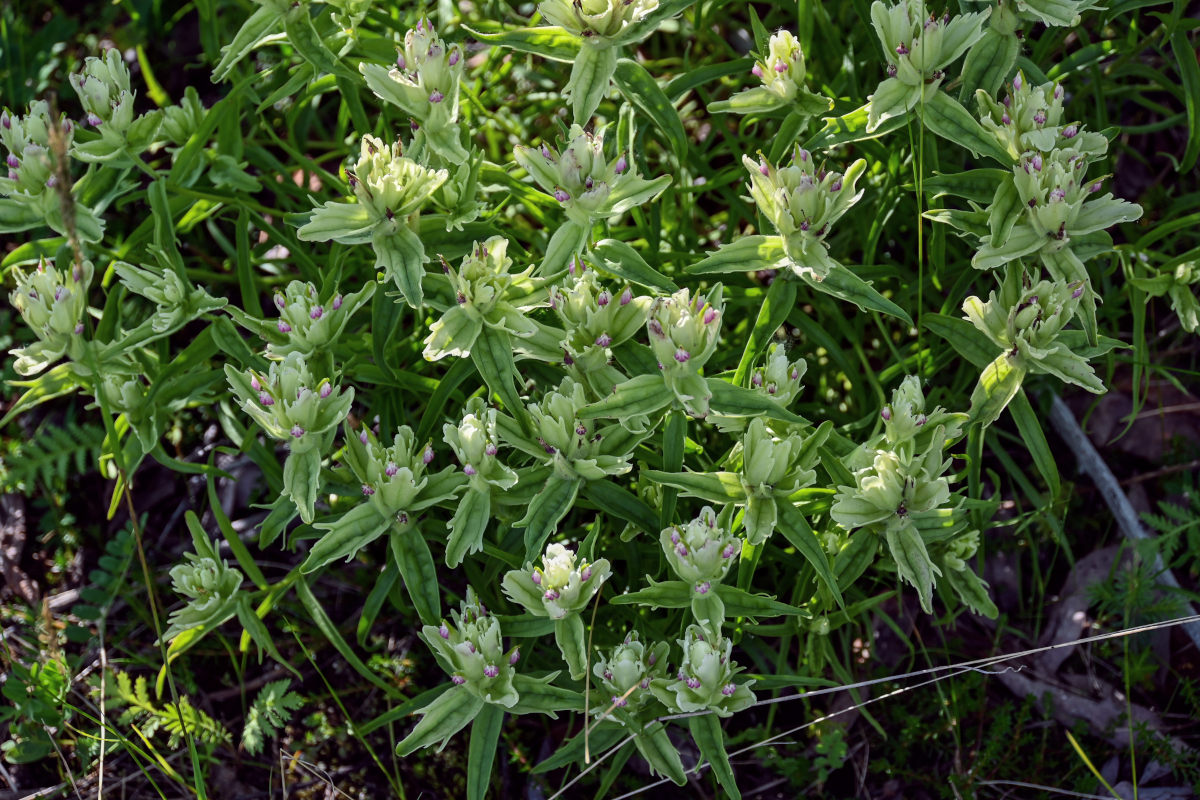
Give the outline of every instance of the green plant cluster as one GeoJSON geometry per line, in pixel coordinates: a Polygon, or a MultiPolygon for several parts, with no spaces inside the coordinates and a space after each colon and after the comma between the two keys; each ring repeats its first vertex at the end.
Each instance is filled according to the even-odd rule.
{"type": "MultiPolygon", "coordinates": [[[[1117,227],[1140,219],[1141,207],[1113,196],[1099,171],[1117,131],[1091,129],[1068,113],[1071,83],[1019,56],[1018,32],[1031,24],[1074,26],[1092,2],[1022,3],[941,14],[920,0],[874,1],[871,85],[829,87],[806,72],[805,34],[754,26],[751,58],[697,67],[668,82],[636,57],[644,42],[675,36],[703,11],[690,0],[545,0],[532,27],[386,13],[368,2],[262,2],[224,46],[212,75],[224,96],[206,107],[195,90],[144,114],[130,70],[116,49],[85,61],[69,78],[79,101],[57,115],[43,100],[0,116],[8,178],[0,178],[0,231],[27,237],[4,259],[14,285],[9,300],[26,325],[12,359],[23,392],[3,424],[54,398],[79,393],[99,410],[116,485],[109,509],[137,500],[136,475],[148,458],[178,472],[219,472],[168,453],[163,438],[180,417],[215,420],[226,440],[257,463],[267,490],[255,551],[233,531],[210,490],[227,556],[188,512],[194,549],[169,571],[178,604],[161,632],[165,666],[236,618],[249,645],[286,665],[266,624],[291,592],[353,668],[380,685],[326,615],[311,587],[323,576],[371,563],[376,577],[363,600],[360,643],[388,616],[414,621],[445,682],[407,707],[420,715],[397,752],[440,747],[470,725],[469,795],[482,797],[507,715],[585,714],[594,753],[628,736],[654,772],[683,786],[688,777],[669,726],[683,723],[727,796],[740,796],[721,724],[780,685],[750,644],[798,638],[810,675],[837,658],[830,635],[891,594],[912,592],[926,614],[946,609],[998,615],[980,571],[980,545],[996,506],[980,492],[981,441],[1009,407],[1048,486],[1060,480],[1024,388],[1034,379],[1104,392],[1102,359],[1119,344],[1096,313],[1117,227]],[[933,311],[863,259],[864,204],[877,209],[895,190],[890,163],[914,138],[937,159],[936,201],[912,231],[882,217],[870,239],[935,236],[946,302],[933,311]],[[541,134],[494,136],[483,129],[517,112],[484,106],[480,83],[494,64],[534,59],[569,64],[541,134]],[[738,152],[718,191],[694,179],[681,99],[688,89],[719,78],[735,87],[705,110],[715,120],[756,131],[761,150],[738,152]],[[842,380],[874,388],[848,405],[827,373],[789,348],[802,330],[822,343],[819,316],[873,324],[894,356],[889,364],[840,364],[842,380]],[[206,280],[184,242],[214,219],[233,224],[228,281],[206,280]],[[734,223],[705,240],[671,232],[698,196],[734,223]],[[107,217],[126,203],[142,203],[148,218],[133,231],[112,231],[107,217]],[[311,137],[264,128],[255,115],[280,108],[311,137]],[[342,103],[330,135],[317,132],[313,117],[334,93],[342,103]],[[277,151],[292,151],[308,188],[271,188],[294,182],[277,151]],[[974,390],[939,379],[945,364],[966,365],[974,390]],[[297,553],[287,574],[268,579],[259,561],[297,553]],[[926,349],[900,354],[919,325],[926,349]],[[251,133],[273,140],[274,148],[246,148],[251,133]]],[[[126,721],[215,744],[230,734],[191,705],[159,706],[143,680],[116,673],[126,721]]],[[[244,742],[255,753],[301,702],[277,681],[254,703],[244,742]]],[[[1193,268],[1139,277],[1141,291],[1170,296],[1185,327],[1196,328],[1193,268]]],[[[20,474],[60,473],[70,454],[60,436],[20,474]]],[[[52,667],[23,676],[40,697],[60,691],[52,667]]],[[[548,765],[582,760],[577,736],[548,765]]],[[[845,747],[832,733],[821,753],[838,764],[845,747]]],[[[75,453],[97,445],[77,426],[75,453]]],[[[60,724],[30,699],[43,726],[60,724]]]]}

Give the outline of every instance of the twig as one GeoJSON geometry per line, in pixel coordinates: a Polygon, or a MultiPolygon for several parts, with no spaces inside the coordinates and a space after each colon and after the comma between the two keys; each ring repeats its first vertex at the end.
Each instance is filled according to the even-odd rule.
{"type": "MultiPolygon", "coordinates": [[[[1050,420],[1054,429],[1075,455],[1081,472],[1090,477],[1111,511],[1118,527],[1126,538],[1136,541],[1154,539],[1143,527],[1135,510],[1108,467],[1079,425],[1074,416],[1059,395],[1053,393],[1050,420]]],[[[1181,587],[1173,574],[1162,562],[1161,555],[1155,554],[1155,567],[1160,583],[1178,591],[1181,587]]],[[[1200,623],[1193,621],[1181,624],[1198,649],[1200,649],[1200,623]]],[[[1189,603],[1185,605],[1186,616],[1195,616],[1196,612],[1189,603]]]]}

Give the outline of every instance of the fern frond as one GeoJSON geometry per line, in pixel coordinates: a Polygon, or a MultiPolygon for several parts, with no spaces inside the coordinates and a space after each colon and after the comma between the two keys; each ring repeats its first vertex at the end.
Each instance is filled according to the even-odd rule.
{"type": "Polygon", "coordinates": [[[177,748],[186,735],[191,735],[198,743],[209,746],[231,742],[230,732],[219,722],[193,706],[187,697],[180,697],[178,707],[168,703],[160,707],[151,699],[147,680],[143,675],[133,681],[127,673],[116,672],[111,701],[115,706],[125,706],[118,720],[123,724],[140,726],[142,734],[148,738],[160,730],[168,732],[168,747],[177,748]]]}
{"type": "Polygon", "coordinates": [[[97,462],[106,433],[104,427],[97,423],[80,424],[68,419],[63,425],[45,424],[28,440],[18,443],[15,450],[7,457],[4,471],[0,478],[0,485],[4,492],[20,491],[29,492],[39,485],[54,489],[62,489],[71,474],[88,472],[97,462]]]}
{"type": "Polygon", "coordinates": [[[267,684],[260,691],[248,712],[241,742],[249,754],[256,755],[260,752],[266,739],[275,736],[278,730],[284,726],[295,711],[299,710],[305,703],[304,698],[297,693],[288,691],[291,680],[287,678],[267,684]]]}

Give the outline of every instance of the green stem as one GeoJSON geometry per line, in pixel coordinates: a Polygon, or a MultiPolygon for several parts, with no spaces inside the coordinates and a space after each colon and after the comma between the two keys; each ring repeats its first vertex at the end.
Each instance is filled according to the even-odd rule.
{"type": "MultiPolygon", "coordinates": [[[[687,431],[687,418],[684,412],[676,407],[667,412],[663,432],[663,468],[664,472],[677,473],[682,471],[684,450],[687,431]]],[[[664,529],[673,523],[678,490],[674,487],[664,486],[660,520],[660,524],[664,529]]]]}

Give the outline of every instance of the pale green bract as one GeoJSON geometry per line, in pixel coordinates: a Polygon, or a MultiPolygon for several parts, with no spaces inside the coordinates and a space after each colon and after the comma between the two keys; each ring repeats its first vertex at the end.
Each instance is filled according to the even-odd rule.
{"type": "Polygon", "coordinates": [[[198,627],[215,628],[231,618],[237,613],[239,590],[243,577],[240,571],[229,567],[225,561],[192,553],[184,553],[185,563],[174,566],[170,571],[174,591],[187,599],[187,604],[170,615],[167,628],[162,637],[164,641],[170,641],[184,631],[198,627]]]}
{"type": "Polygon", "coordinates": [[[717,513],[709,506],[704,506],[694,519],[683,525],[673,525],[660,533],[660,544],[674,574],[691,585],[696,593],[705,594],[713,589],[712,585],[722,581],[742,551],[742,540],[732,534],[718,522],[717,513]]]}
{"type": "Polygon", "coordinates": [[[469,586],[458,611],[451,611],[452,622],[443,621],[439,626],[427,625],[422,628],[421,635],[445,671],[450,674],[453,683],[488,703],[508,708],[517,704],[518,693],[513,684],[515,665],[519,659],[519,648],[515,646],[505,652],[503,648],[500,622],[483,607],[469,586]]]}
{"type": "Polygon", "coordinates": [[[35,375],[66,355],[73,358],[81,356],[84,342],[84,318],[87,308],[87,291],[93,275],[93,267],[90,261],[84,261],[81,267],[74,266],[67,270],[60,269],[52,262],[42,259],[34,271],[27,273],[18,268],[14,270],[16,287],[9,295],[10,302],[39,340],[23,348],[16,348],[10,351],[16,358],[14,368],[20,375],[35,375]]]}
{"type": "Polygon", "coordinates": [[[804,55],[799,40],[789,31],[781,30],[770,36],[767,52],[756,60],[751,72],[760,79],[762,85],[739,92],[729,99],[708,104],[709,113],[759,113],[792,109],[802,114],[810,116],[828,111],[834,104],[829,98],[811,92],[805,85],[806,76],[804,55]]]}
{"type": "Polygon", "coordinates": [[[734,676],[742,669],[731,658],[733,642],[705,627],[694,624],[687,627],[683,639],[677,640],[683,654],[675,680],[667,678],[656,678],[651,681],[651,690],[671,711],[685,713],[709,710],[720,717],[728,717],[752,705],[756,699],[750,688],[756,681],[734,682],[734,676]]]}
{"type": "Polygon", "coordinates": [[[668,297],[657,298],[651,307],[647,324],[650,346],[667,387],[674,396],[675,403],[693,417],[704,418],[708,413],[712,393],[700,372],[715,350],[719,340],[723,308],[721,284],[717,284],[707,295],[694,294],[686,287],[668,297]]]}
{"type": "Polygon", "coordinates": [[[596,658],[591,670],[599,682],[600,693],[599,704],[592,707],[591,713],[599,717],[607,714],[624,726],[637,724],[636,715],[649,703],[654,703],[655,697],[649,689],[653,680],[664,678],[670,646],[667,642],[643,643],[635,629],[627,634],[622,643],[596,658]]]}
{"type": "Polygon", "coordinates": [[[534,615],[557,620],[582,611],[611,574],[611,566],[605,558],[590,562],[578,558],[574,551],[558,542],[547,545],[540,568],[527,563],[523,570],[513,570],[506,573],[502,583],[505,595],[534,615]]]}

